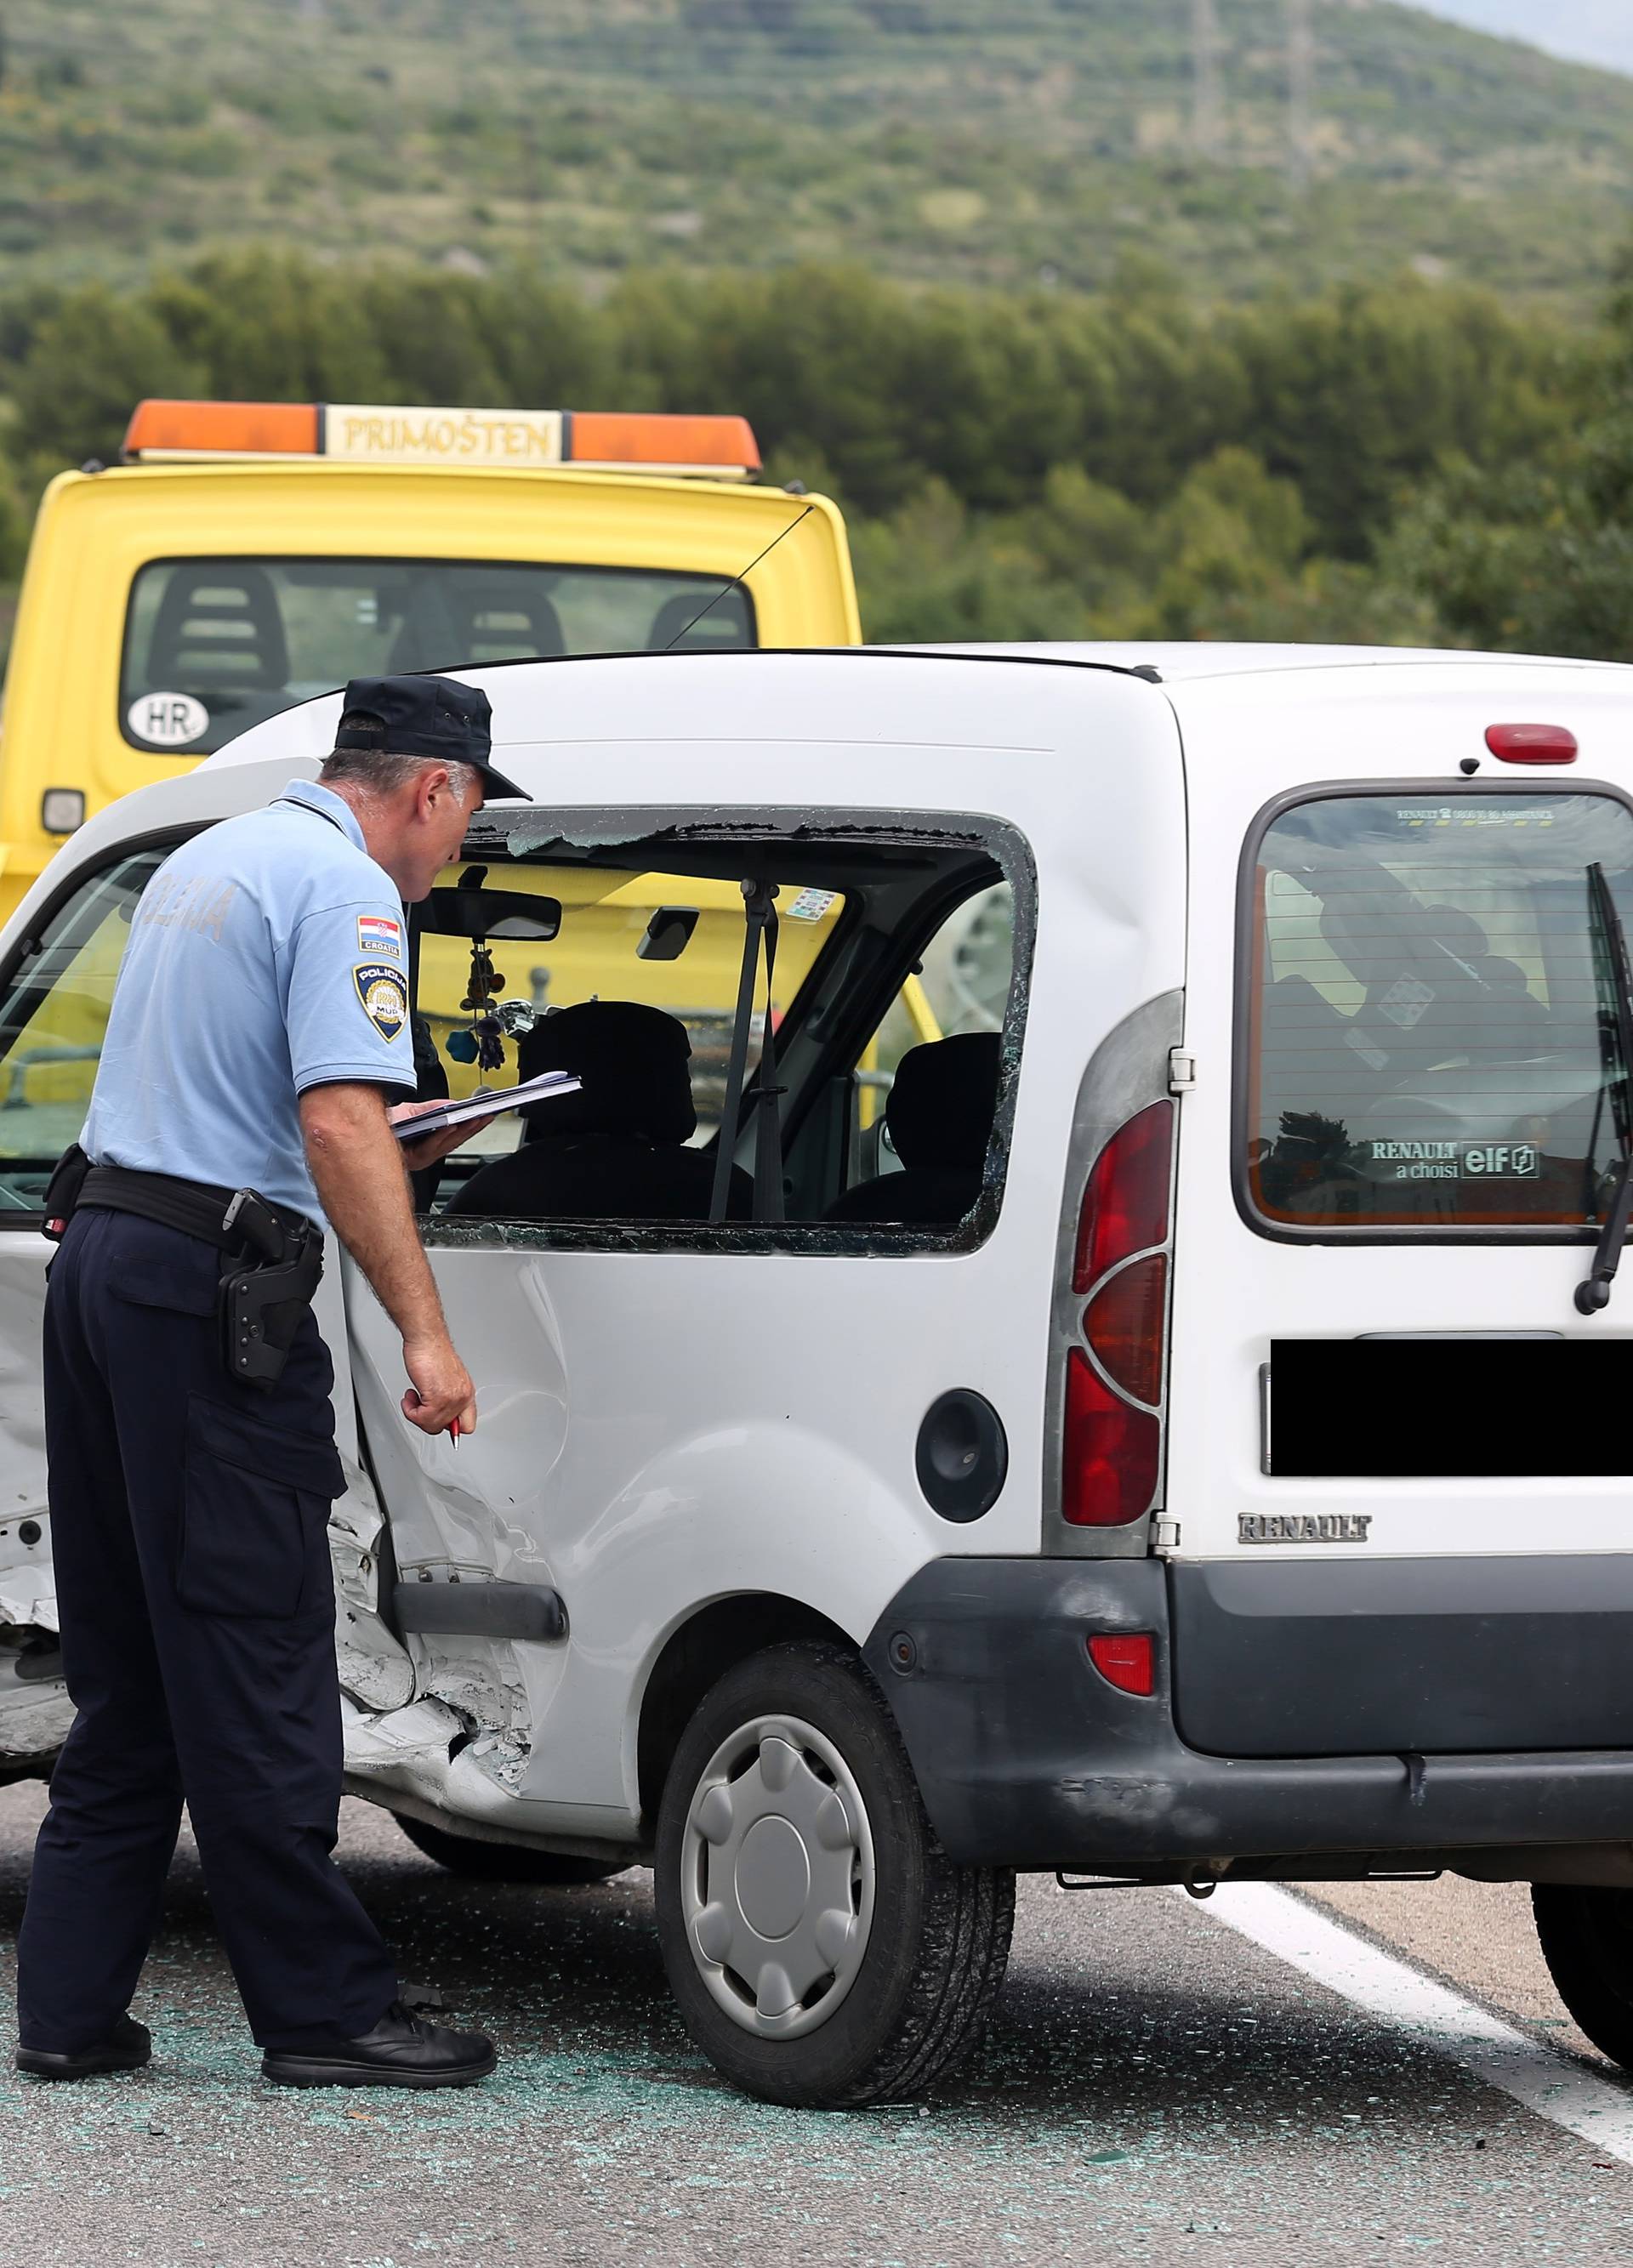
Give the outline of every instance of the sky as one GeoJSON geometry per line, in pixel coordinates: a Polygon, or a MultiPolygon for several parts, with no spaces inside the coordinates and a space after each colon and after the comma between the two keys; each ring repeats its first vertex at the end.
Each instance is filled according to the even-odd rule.
{"type": "Polygon", "coordinates": [[[1428,11],[1488,32],[1526,40],[1558,55],[1633,72],[1633,0],[1414,0],[1428,11]]]}

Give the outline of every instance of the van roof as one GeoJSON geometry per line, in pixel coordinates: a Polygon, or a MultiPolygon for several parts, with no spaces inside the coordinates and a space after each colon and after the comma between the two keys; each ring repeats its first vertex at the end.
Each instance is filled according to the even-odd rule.
{"type": "Polygon", "coordinates": [[[1058,641],[898,645],[890,650],[932,655],[960,654],[974,658],[1037,660],[1155,674],[1164,683],[1193,682],[1230,676],[1362,667],[1382,670],[1425,666],[1467,667],[1477,665],[1535,670],[1538,666],[1627,674],[1632,665],[1584,659],[1459,650],[1333,644],[1058,641]]]}
{"type": "MultiPolygon", "coordinates": [[[[1064,711],[1090,683],[1106,698],[1173,698],[1181,716],[1260,698],[1278,710],[1339,702],[1448,703],[1570,701],[1573,716],[1545,720],[1570,724],[1584,703],[1622,713],[1633,691],[1633,666],[1604,663],[1392,648],[1084,643],[777,649],[735,652],[586,656],[451,666],[446,674],[486,689],[493,703],[496,747],[699,738],[699,718],[713,715],[722,739],[855,736],[857,671],[868,681],[868,735],[917,744],[951,737],[967,744],[1012,748],[1017,736],[1013,665],[1033,665],[1051,729],[1062,730],[1064,711]],[[900,682],[893,665],[938,662],[982,662],[953,703],[958,728],[950,734],[927,725],[921,682],[900,682]]],[[[205,761],[204,770],[292,755],[321,761],[332,745],[341,698],[334,693],[316,696],[252,727],[205,761]]]]}

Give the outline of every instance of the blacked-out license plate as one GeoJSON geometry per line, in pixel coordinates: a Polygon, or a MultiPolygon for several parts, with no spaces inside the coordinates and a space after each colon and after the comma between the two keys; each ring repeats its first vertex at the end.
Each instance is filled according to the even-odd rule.
{"type": "Polygon", "coordinates": [[[1633,1475],[1633,1339],[1423,1337],[1274,1340],[1265,1395],[1265,1469],[1279,1477],[1385,1478],[1495,1477],[1595,1478],[1633,1475]]]}

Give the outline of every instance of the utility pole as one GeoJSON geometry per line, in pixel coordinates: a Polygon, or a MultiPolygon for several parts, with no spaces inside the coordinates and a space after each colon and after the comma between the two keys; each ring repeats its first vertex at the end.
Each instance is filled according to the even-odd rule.
{"type": "Polygon", "coordinates": [[[1223,147],[1223,99],[1221,70],[1221,49],[1216,0],[1193,0],[1193,145],[1198,157],[1208,160],[1220,157],[1223,147]]]}
{"type": "Polygon", "coordinates": [[[1289,179],[1294,195],[1302,195],[1309,189],[1313,169],[1313,134],[1316,93],[1316,54],[1312,0],[1287,0],[1289,115],[1289,179]]]}

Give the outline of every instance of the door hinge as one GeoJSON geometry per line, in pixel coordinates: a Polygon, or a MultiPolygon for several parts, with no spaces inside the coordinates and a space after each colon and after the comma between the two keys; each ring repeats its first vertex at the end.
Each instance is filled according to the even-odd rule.
{"type": "Polygon", "coordinates": [[[1169,1050],[1169,1092],[1178,1094],[1192,1091],[1196,1086],[1196,1059],[1194,1054],[1186,1049],[1177,1048],[1169,1050]]]}
{"type": "Polygon", "coordinates": [[[1180,1545],[1181,1526],[1178,1520],[1158,1515],[1152,1524],[1152,1550],[1158,1554],[1178,1550],[1180,1545]]]}

